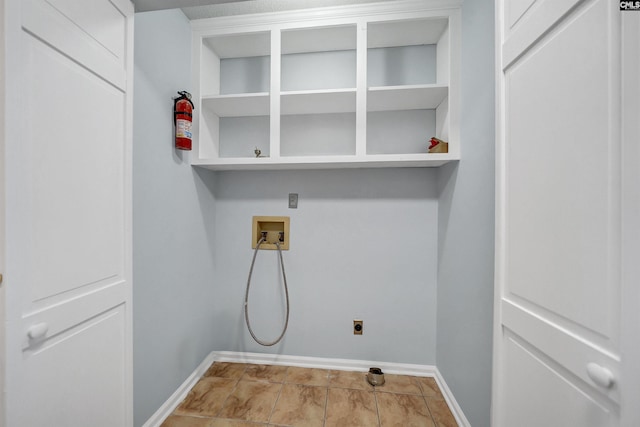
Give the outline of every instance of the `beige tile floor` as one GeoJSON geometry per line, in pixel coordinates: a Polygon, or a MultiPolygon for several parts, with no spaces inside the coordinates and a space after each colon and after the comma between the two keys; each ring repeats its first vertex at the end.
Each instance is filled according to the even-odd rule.
{"type": "Polygon", "coordinates": [[[433,378],[393,375],[385,374],[386,384],[375,388],[366,382],[366,373],[279,366],[215,362],[174,412],[164,422],[160,427],[247,427],[270,426],[321,427],[419,427],[457,427],[455,420],[433,378]]]}

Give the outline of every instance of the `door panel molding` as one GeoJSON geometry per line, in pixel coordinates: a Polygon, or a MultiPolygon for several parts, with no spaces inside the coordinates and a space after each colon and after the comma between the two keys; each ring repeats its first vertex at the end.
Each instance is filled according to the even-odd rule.
{"type": "Polygon", "coordinates": [[[620,401],[619,381],[620,377],[620,356],[596,345],[580,336],[562,328],[535,314],[507,300],[503,300],[502,314],[503,324],[508,325],[509,329],[520,336],[527,337],[527,341],[541,352],[545,354],[585,383],[591,385],[595,390],[616,402],[620,401]],[[587,372],[587,365],[593,362],[607,368],[613,372],[616,383],[609,389],[600,388],[592,381],[587,372]]]}
{"type": "Polygon", "coordinates": [[[528,14],[530,9],[536,5],[537,0],[513,0],[506,3],[506,11],[505,30],[507,34],[511,32],[516,25],[522,20],[522,18],[528,14]]]}
{"type": "Polygon", "coordinates": [[[594,0],[577,10],[504,72],[506,164],[506,198],[507,274],[504,293],[517,295],[609,338],[615,346],[619,329],[620,243],[620,181],[619,88],[619,24],[608,0],[594,0]],[[598,37],[586,47],[583,40],[593,33],[594,26],[598,28],[598,37]]]}
{"type": "MultiPolygon", "coordinates": [[[[100,76],[122,90],[126,90],[127,74],[127,60],[124,52],[119,56],[107,48],[92,35],[90,29],[84,29],[69,19],[69,17],[58,10],[50,3],[43,0],[22,0],[22,25],[24,30],[32,34],[100,76]]],[[[127,40],[134,35],[128,33],[126,16],[121,15],[120,11],[108,2],[120,16],[123,32],[127,40]]]]}
{"type": "Polygon", "coordinates": [[[534,427],[547,426],[551,427],[586,426],[608,426],[618,417],[616,405],[597,393],[591,386],[574,377],[572,373],[566,370],[553,359],[544,354],[521,337],[508,330],[505,333],[505,404],[506,409],[503,413],[502,426],[534,427]],[[541,394],[537,384],[543,385],[545,391],[541,394]],[[525,380],[528,384],[523,386],[525,380]]]}
{"type": "Polygon", "coordinates": [[[16,262],[22,272],[21,278],[26,282],[23,305],[24,313],[33,312],[84,292],[89,292],[106,284],[125,278],[126,219],[124,209],[127,203],[125,192],[125,160],[127,143],[125,139],[126,94],[27,33],[23,33],[21,49],[23,57],[22,70],[23,87],[31,88],[23,95],[22,114],[23,135],[21,143],[24,157],[15,177],[25,190],[15,196],[16,207],[24,213],[12,228],[21,238],[15,245],[23,255],[16,262]]]}
{"type": "Polygon", "coordinates": [[[503,51],[503,69],[506,69],[514,61],[536,43],[545,34],[553,30],[556,23],[574,8],[588,0],[538,0],[534,7],[529,8],[525,14],[519,18],[520,21],[517,26],[513,31],[506,32],[506,36],[505,41],[502,47],[503,51]]]}
{"type": "Polygon", "coordinates": [[[47,337],[51,337],[64,332],[69,329],[80,323],[85,319],[92,317],[97,313],[103,313],[121,304],[127,299],[127,289],[128,283],[124,281],[123,281],[99,288],[93,291],[59,303],[55,305],[23,317],[22,322],[23,337],[22,348],[25,349],[29,348],[34,342],[28,338],[28,330],[34,325],[42,323],[46,323],[48,327],[47,337]]]}
{"type": "Polygon", "coordinates": [[[126,309],[124,303],[106,312],[101,313],[86,320],[61,334],[51,337],[39,345],[26,350],[23,375],[24,387],[27,398],[19,403],[22,414],[20,426],[93,426],[107,427],[128,425],[126,412],[127,397],[124,392],[127,380],[122,374],[126,369],[128,347],[126,333],[126,309]],[[50,360],[52,356],[61,359],[66,359],[70,363],[61,363],[52,373],[50,360]],[[88,400],[86,393],[92,393],[88,400]]]}

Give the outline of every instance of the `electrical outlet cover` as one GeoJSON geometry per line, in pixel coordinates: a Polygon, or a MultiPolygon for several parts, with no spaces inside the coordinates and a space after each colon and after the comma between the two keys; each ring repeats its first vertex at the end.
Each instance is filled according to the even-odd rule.
{"type": "Polygon", "coordinates": [[[353,321],[353,331],[354,335],[362,335],[363,333],[363,320],[362,320],[357,319],[353,321]]]}
{"type": "Polygon", "coordinates": [[[296,209],[298,205],[298,194],[296,193],[289,193],[289,208],[296,209]]]}

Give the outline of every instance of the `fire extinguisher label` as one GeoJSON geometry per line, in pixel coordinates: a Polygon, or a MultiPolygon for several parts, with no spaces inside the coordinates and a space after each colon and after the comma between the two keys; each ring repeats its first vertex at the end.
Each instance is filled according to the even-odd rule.
{"type": "Polygon", "coordinates": [[[182,119],[178,119],[176,122],[176,137],[179,138],[187,138],[191,139],[192,137],[191,126],[192,128],[192,122],[187,120],[182,119]]]}

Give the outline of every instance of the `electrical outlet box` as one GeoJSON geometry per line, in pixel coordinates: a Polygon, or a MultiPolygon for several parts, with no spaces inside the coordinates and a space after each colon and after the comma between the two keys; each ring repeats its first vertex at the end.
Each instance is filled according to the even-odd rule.
{"type": "Polygon", "coordinates": [[[283,216],[254,216],[252,224],[252,249],[256,249],[255,248],[265,232],[268,240],[260,245],[260,249],[273,250],[278,250],[275,241],[279,241],[281,250],[288,250],[289,246],[290,218],[283,216]]]}
{"type": "Polygon", "coordinates": [[[362,335],[363,333],[363,320],[361,320],[355,319],[357,320],[353,320],[353,331],[354,335],[362,335]]]}
{"type": "Polygon", "coordinates": [[[298,203],[298,193],[289,193],[289,203],[288,207],[293,209],[297,209],[298,203]]]}

